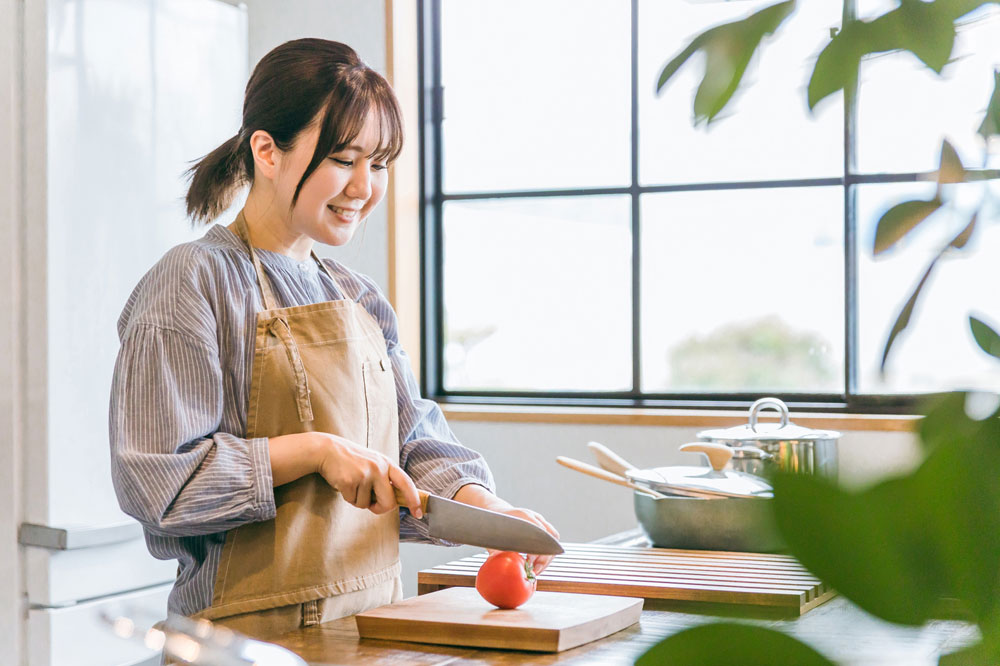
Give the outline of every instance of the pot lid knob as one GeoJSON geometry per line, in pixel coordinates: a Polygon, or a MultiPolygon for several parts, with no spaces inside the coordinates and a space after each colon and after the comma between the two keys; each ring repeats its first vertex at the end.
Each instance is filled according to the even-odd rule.
{"type": "Polygon", "coordinates": [[[724,469],[733,456],[733,450],[727,445],[709,442],[694,442],[685,444],[679,447],[679,451],[702,453],[706,455],[713,470],[720,471],[724,469]]]}
{"type": "Polygon", "coordinates": [[[789,412],[785,403],[780,399],[773,397],[764,397],[754,402],[750,408],[749,417],[750,430],[756,431],[759,412],[768,408],[777,410],[780,414],[780,428],[786,427],[789,423],[789,412]]]}

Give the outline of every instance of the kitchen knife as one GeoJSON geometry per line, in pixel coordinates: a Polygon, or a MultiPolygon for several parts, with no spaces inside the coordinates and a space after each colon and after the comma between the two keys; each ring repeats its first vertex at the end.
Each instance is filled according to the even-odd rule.
{"type": "MultiPolygon", "coordinates": [[[[564,552],[559,542],[545,530],[526,520],[476,507],[440,497],[418,489],[423,515],[422,520],[429,526],[429,536],[451,542],[491,549],[538,555],[556,555],[564,552]]],[[[406,506],[406,501],[399,488],[394,488],[397,501],[401,506],[406,506]]]]}

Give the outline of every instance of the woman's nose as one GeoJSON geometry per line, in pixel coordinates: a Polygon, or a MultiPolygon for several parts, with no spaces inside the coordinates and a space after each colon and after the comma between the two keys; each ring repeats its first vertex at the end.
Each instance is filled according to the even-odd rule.
{"type": "Polygon", "coordinates": [[[354,199],[367,200],[371,194],[371,178],[368,169],[360,168],[355,168],[345,189],[347,195],[354,199]]]}

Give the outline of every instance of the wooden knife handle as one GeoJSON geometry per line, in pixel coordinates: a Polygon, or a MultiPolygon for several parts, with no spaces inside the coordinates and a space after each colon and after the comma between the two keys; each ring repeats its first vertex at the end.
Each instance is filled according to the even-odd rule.
{"type": "MultiPolygon", "coordinates": [[[[427,512],[429,493],[421,489],[417,489],[418,495],[420,499],[420,508],[425,515],[427,512]]],[[[397,503],[401,506],[407,506],[407,501],[401,490],[397,487],[393,486],[394,492],[397,503]]]]}

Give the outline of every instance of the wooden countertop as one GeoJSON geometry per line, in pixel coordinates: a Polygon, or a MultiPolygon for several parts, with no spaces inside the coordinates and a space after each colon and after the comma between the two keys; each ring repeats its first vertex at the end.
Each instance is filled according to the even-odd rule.
{"type": "MultiPolygon", "coordinates": [[[[436,664],[452,666],[478,664],[630,664],[651,645],[683,629],[717,620],[715,616],[660,610],[644,610],[638,624],[605,638],[564,652],[551,654],[455,647],[365,639],[359,639],[353,616],[286,634],[274,641],[296,652],[312,666],[381,663],[411,666],[436,664]]],[[[840,596],[793,620],[771,620],[749,619],[744,621],[781,630],[805,642],[839,664],[936,664],[938,655],[953,651],[978,640],[978,631],[974,625],[952,620],[933,621],[919,628],[902,627],[885,622],[868,614],[840,596]]],[[[601,543],[632,546],[641,538],[635,530],[603,539],[601,543]]]]}

